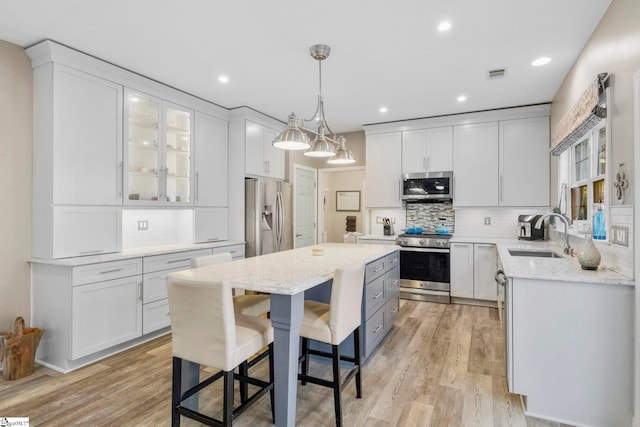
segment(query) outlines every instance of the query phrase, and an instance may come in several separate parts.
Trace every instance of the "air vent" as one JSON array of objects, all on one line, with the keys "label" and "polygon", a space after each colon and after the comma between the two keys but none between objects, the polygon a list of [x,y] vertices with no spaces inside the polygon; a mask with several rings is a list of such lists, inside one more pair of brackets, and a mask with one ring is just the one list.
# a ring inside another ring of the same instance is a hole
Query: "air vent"
[{"label": "air vent", "polygon": [[489,70],[487,73],[487,77],[489,80],[505,78],[507,69],[505,68],[501,68],[499,69]]}]

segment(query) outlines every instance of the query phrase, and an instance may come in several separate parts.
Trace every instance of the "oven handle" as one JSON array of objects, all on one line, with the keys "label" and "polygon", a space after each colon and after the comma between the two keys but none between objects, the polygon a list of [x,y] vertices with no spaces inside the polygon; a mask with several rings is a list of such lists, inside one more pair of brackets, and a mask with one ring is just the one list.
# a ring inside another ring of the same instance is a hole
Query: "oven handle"
[{"label": "oven handle", "polygon": [[428,248],[406,247],[402,247],[401,246],[400,251],[413,252],[435,253],[450,253],[450,249],[434,248]]}]

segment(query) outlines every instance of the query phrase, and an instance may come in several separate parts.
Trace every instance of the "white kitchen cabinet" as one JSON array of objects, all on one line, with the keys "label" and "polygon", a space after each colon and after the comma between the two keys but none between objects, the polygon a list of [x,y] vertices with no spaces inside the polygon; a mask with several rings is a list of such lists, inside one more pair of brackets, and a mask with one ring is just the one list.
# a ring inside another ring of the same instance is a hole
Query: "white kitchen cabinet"
[{"label": "white kitchen cabinet", "polygon": [[366,139],[366,192],[365,203],[367,208],[379,208],[402,207],[400,193],[402,138],[400,131],[388,133],[376,134],[367,134]]},{"label": "white kitchen cabinet", "polygon": [[452,243],[450,255],[450,266],[451,296],[454,297],[483,300],[486,301],[497,301],[497,285],[495,280],[497,252],[494,244]]},{"label": "white kitchen cabinet", "polygon": [[[122,208],[103,206],[98,207],[76,206],[55,206],[51,208],[53,212],[53,228],[51,236],[51,258],[62,258],[87,255],[93,255],[102,253],[119,252],[122,245]],[[43,254],[48,252],[48,244],[42,234],[34,253]]]},{"label": "white kitchen cabinet", "polygon": [[452,297],[474,298],[474,252],[472,243],[451,243],[450,248],[450,277],[451,287],[450,292]]},{"label": "white kitchen cabinet", "polygon": [[195,160],[194,175],[195,179],[194,198],[196,207],[227,207],[228,201],[228,123],[215,117],[196,111],[195,116],[194,142],[195,146],[194,154]]},{"label": "white kitchen cabinet", "polygon": [[228,208],[194,208],[194,243],[216,242],[215,241],[227,240],[228,236]]},{"label": "white kitchen cabinet", "polygon": [[[51,150],[53,165],[53,204],[117,205],[122,203],[122,107],[123,87],[103,79],[57,64],[49,64],[46,69],[53,67],[53,104],[46,109],[47,118],[37,116],[36,120],[48,120],[52,117],[53,137]],[[45,110],[40,106],[36,106],[36,110]],[[41,102],[41,93],[36,101]]]},{"label": "white kitchen cabinet", "polygon": [[273,147],[272,142],[277,134],[277,131],[250,120],[246,120],[245,125],[245,170],[247,175],[260,176],[278,179],[284,179],[285,173],[284,169],[285,163],[285,155],[284,150]]},{"label": "white kitchen cabinet", "polygon": [[222,246],[213,248],[213,253],[230,252],[233,260],[245,258],[245,244],[234,244],[236,245]]},{"label": "white kitchen cabinet", "polygon": [[549,118],[546,116],[524,119],[499,121],[500,181],[500,206],[549,206],[549,164],[550,160],[549,147]]},{"label": "white kitchen cabinet", "polygon": [[453,162],[454,180],[454,197],[453,202],[455,207],[480,206],[498,206],[499,200],[499,155],[498,122],[487,122],[454,126]]},{"label": "white kitchen cabinet", "polygon": [[405,173],[447,171],[453,170],[453,126],[446,126],[444,127],[406,131],[402,132],[402,172]]},{"label": "white kitchen cabinet", "polygon": [[77,359],[141,336],[142,332],[142,282],[139,276],[129,277],[73,287],[72,296],[72,344],[71,359]]},{"label": "white kitchen cabinet", "polygon": [[125,176],[125,187],[127,192],[126,205],[191,205],[192,145],[193,111],[189,109],[163,100],[134,89],[126,88],[125,93],[125,139],[126,143],[125,162],[127,169]]}]

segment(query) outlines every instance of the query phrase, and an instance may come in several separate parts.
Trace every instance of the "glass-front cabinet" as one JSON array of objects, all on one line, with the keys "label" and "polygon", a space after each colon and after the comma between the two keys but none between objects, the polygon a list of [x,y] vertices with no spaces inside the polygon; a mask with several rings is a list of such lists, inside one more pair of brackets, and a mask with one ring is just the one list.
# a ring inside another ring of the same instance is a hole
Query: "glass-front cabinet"
[{"label": "glass-front cabinet", "polygon": [[192,133],[193,111],[134,90],[125,89],[125,142],[127,146],[125,150],[127,168],[125,182],[126,197],[124,202],[130,205],[183,204],[191,204],[191,174]]}]

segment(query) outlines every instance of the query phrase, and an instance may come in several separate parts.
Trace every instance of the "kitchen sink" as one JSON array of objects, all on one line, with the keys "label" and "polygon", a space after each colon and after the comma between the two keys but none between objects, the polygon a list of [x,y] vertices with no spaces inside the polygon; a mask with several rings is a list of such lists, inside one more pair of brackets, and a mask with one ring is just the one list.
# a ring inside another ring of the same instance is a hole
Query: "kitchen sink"
[{"label": "kitchen sink", "polygon": [[544,250],[522,249],[508,249],[510,255],[513,256],[531,257],[552,258],[563,258],[562,256],[550,250]]}]

